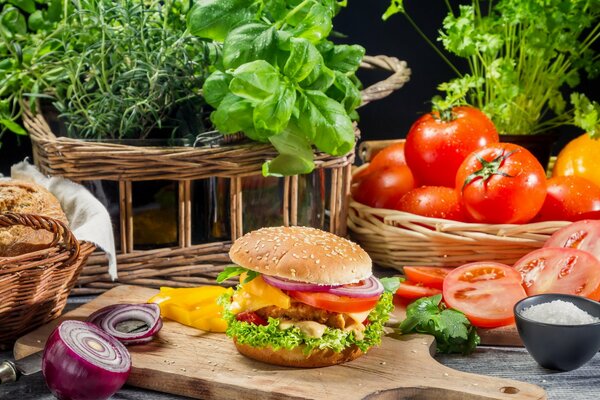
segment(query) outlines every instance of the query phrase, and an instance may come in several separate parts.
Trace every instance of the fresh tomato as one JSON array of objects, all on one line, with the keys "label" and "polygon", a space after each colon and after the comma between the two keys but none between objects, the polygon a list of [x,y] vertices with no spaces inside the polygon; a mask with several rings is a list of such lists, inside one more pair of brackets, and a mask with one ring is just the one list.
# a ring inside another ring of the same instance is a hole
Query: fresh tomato
[{"label": "fresh tomato", "polygon": [[463,203],[467,212],[475,221],[487,223],[501,223],[512,224],[528,222],[537,214],[543,205],[546,194],[546,182],[545,171],[537,159],[526,149],[517,145],[508,143],[500,143],[487,146],[470,154],[461,165],[456,176],[456,189],[462,192]]},{"label": "fresh tomato", "polygon": [[416,282],[428,287],[442,289],[444,279],[453,268],[418,266],[404,266],[403,270],[409,281]]},{"label": "fresh tomato", "polygon": [[353,190],[353,197],[356,201],[377,208],[393,208],[400,198],[409,191],[413,189],[415,185],[412,173],[407,166],[401,166],[381,170],[377,170],[372,172],[363,178]]},{"label": "fresh tomato", "polygon": [[247,312],[243,312],[236,315],[236,320],[245,322],[256,325],[268,325],[268,323],[265,319],[260,316],[255,312],[249,311],[245,311]]},{"label": "fresh tomato", "polygon": [[406,166],[405,154],[404,153],[405,141],[392,144],[386,147],[375,155],[371,160],[368,167],[355,174],[353,178],[354,182],[358,182],[363,178],[374,171],[389,168]]},{"label": "fresh tomato", "polygon": [[402,196],[394,208],[398,210],[407,212],[418,215],[435,218],[439,218],[458,221],[466,221],[467,216],[462,203],[459,192],[452,188],[437,186],[423,186],[414,189]]},{"label": "fresh tomato", "polygon": [[370,297],[366,298],[339,296],[330,293],[322,292],[289,291],[288,294],[296,300],[316,308],[320,308],[329,311],[339,313],[351,313],[368,311],[375,307],[381,296]]},{"label": "fresh tomato", "polygon": [[408,280],[400,283],[399,287],[396,292],[396,295],[402,298],[407,299],[417,299],[423,297],[427,297],[439,294],[441,293],[441,290],[433,287],[429,287],[421,283]]},{"label": "fresh tomato", "polygon": [[584,218],[591,213],[600,211],[600,187],[587,179],[577,176],[557,176],[547,180],[547,194],[543,206],[535,218],[538,221],[576,221]]},{"label": "fresh tomato", "polygon": [[600,154],[600,140],[593,139],[586,133],[576,138],[570,142],[560,151],[553,169],[553,176],[563,176],[576,175],[588,179],[600,187],[600,157],[597,156]]},{"label": "fresh tomato", "polygon": [[470,107],[456,107],[450,112],[436,112],[429,113],[419,118],[411,127],[406,137],[405,154],[407,163],[414,175],[417,182],[422,185],[454,187],[455,175],[463,160],[472,152],[489,144],[499,142],[499,137],[494,125],[484,113],[477,109]]},{"label": "fresh tomato", "polygon": [[533,251],[520,259],[514,267],[522,276],[523,284],[528,295],[533,295],[545,293],[558,293],[576,295],[600,301],[600,261],[588,252],[572,248],[552,248],[548,247]]},{"label": "fresh tomato", "polygon": [[474,262],[459,267],[450,272],[443,281],[443,298],[448,306],[464,313],[474,326],[490,328],[512,324],[514,321],[513,308],[516,303],[527,295],[521,284],[521,276],[515,269],[503,264],[492,262]]},{"label": "fresh tomato", "polygon": [[545,242],[544,247],[555,248],[572,248],[582,250],[590,253],[600,260],[600,220],[583,220],[568,225],[558,230]]}]

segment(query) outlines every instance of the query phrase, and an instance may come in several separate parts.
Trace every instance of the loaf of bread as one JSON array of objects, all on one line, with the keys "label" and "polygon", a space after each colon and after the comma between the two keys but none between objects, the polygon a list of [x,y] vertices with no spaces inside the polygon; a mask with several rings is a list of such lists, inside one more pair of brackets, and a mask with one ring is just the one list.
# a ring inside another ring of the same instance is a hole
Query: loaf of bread
[{"label": "loaf of bread", "polygon": [[[47,190],[43,187],[33,183],[8,179],[0,181],[0,213],[9,212],[36,214],[50,217],[66,223],[68,222],[58,200]],[[14,256],[46,248],[53,240],[53,234],[44,230],[36,230],[22,226],[15,226],[8,228],[0,228],[0,257]]]}]

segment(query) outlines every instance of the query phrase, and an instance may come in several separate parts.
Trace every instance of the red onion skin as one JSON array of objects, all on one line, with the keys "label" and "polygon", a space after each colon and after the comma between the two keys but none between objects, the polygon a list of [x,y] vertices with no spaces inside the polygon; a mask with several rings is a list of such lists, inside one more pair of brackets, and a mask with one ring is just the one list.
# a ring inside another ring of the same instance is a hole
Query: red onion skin
[{"label": "red onion skin", "polygon": [[[114,304],[100,309],[91,314],[86,320],[115,338],[125,345],[130,346],[128,345],[142,344],[150,342],[155,334],[159,332],[163,325],[160,315],[160,309],[158,305],[153,303],[144,303],[140,304]],[[157,315],[157,320],[150,326],[148,330],[135,334],[122,333],[117,331],[112,327],[107,325],[105,320],[114,313],[118,314],[129,310],[133,307],[153,308]]]},{"label": "red onion skin", "polygon": [[[123,386],[128,378],[131,369],[124,372],[109,371],[99,366],[93,364],[84,359],[65,344],[60,336],[58,326],[48,338],[44,351],[42,361],[42,372],[47,385],[52,393],[60,400],[104,400],[109,398]],[[97,329],[93,324],[87,324]]]},{"label": "red onion skin", "polygon": [[363,298],[380,296],[384,290],[383,286],[376,277],[371,276],[364,281],[378,288],[370,291],[361,290],[359,287],[354,288],[350,285],[339,285],[335,286],[327,285],[320,285],[301,282],[296,282],[263,274],[262,276],[264,281],[268,284],[282,290],[290,291],[313,292],[322,292],[334,294],[340,296]]}]

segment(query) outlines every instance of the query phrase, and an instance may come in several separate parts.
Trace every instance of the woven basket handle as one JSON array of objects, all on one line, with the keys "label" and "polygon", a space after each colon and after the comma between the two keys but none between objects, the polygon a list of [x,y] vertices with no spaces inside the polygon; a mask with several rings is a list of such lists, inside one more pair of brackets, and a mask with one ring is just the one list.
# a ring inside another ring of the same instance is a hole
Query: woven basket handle
[{"label": "woven basket handle", "polygon": [[62,242],[71,253],[70,257],[65,261],[64,265],[69,265],[78,258],[80,250],[80,245],[78,241],[64,223],[52,218],[39,215],[29,214],[24,214],[8,212],[0,215],[0,228],[6,227],[10,227],[18,225],[29,227],[38,230],[46,230],[54,234],[54,238],[49,247],[55,246],[62,238]]},{"label": "woven basket handle", "polygon": [[362,90],[362,100],[361,107],[373,101],[382,99],[399,89],[410,79],[411,70],[407,67],[407,63],[396,58],[383,55],[376,56],[364,56],[360,68],[371,69],[379,68],[393,72],[393,74],[384,80],[376,83]]}]

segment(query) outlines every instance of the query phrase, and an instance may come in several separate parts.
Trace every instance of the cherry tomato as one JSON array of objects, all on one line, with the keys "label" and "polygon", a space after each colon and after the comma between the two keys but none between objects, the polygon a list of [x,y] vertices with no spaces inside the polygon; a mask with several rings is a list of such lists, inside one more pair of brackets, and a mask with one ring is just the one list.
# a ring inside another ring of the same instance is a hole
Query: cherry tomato
[{"label": "cherry tomato", "polygon": [[546,247],[534,251],[521,258],[514,267],[522,276],[523,284],[528,295],[533,295],[545,293],[556,293],[576,295],[600,301],[600,262],[591,253],[573,248],[554,248]]},{"label": "cherry tomato", "polygon": [[565,248],[572,248],[577,249],[591,253],[600,261],[600,220],[583,220],[568,225],[558,230],[545,242],[544,247]]},{"label": "cherry tomato", "polygon": [[247,312],[243,312],[236,315],[236,320],[245,322],[256,325],[268,325],[268,323],[264,318],[260,317],[257,313],[250,311],[245,311]]},{"label": "cherry tomato", "polygon": [[366,298],[339,296],[330,293],[322,292],[313,292],[289,291],[288,295],[296,300],[314,307],[323,309],[328,311],[340,313],[347,313],[362,312],[370,310],[375,307],[381,296],[370,297]]},{"label": "cherry tomato", "polygon": [[396,295],[402,298],[407,299],[417,299],[423,297],[427,297],[439,294],[441,293],[441,290],[436,288],[426,286],[421,283],[413,282],[409,280],[400,283],[399,287],[396,292]]},{"label": "cherry tomato", "polygon": [[543,205],[535,219],[539,221],[576,221],[584,218],[589,214],[600,210],[600,187],[588,180],[578,176],[557,176],[547,180],[547,194]]},{"label": "cherry tomato", "polygon": [[513,308],[516,303],[527,295],[521,284],[521,276],[515,269],[503,264],[492,262],[474,262],[459,267],[450,272],[443,281],[443,298],[448,306],[464,313],[474,326],[489,328],[513,324],[514,320]]},{"label": "cherry tomato", "polygon": [[375,155],[371,160],[367,168],[364,169],[354,175],[353,179],[356,183],[372,172],[378,170],[389,168],[406,166],[405,154],[404,153],[405,141],[392,144],[386,147]]},{"label": "cherry tomato", "polygon": [[406,266],[402,268],[409,281],[420,283],[423,285],[428,287],[442,289],[444,279],[453,268],[418,266]]},{"label": "cherry tomato", "polygon": [[522,147],[511,143],[500,143],[487,146],[470,154],[461,165],[456,176],[456,189],[462,192],[463,203],[467,212],[475,221],[487,223],[501,223],[512,224],[528,222],[537,214],[543,205],[546,194],[546,182],[545,171],[539,162],[529,151]]},{"label": "cherry tomato", "polygon": [[588,179],[600,187],[600,157],[597,156],[600,154],[600,140],[593,139],[586,133],[576,138],[570,142],[560,151],[553,169],[553,176],[563,176],[576,175]]},{"label": "cherry tomato", "polygon": [[446,113],[442,113],[442,119],[437,111],[422,116],[412,125],[406,138],[405,153],[407,163],[414,175],[417,182],[422,185],[454,187],[456,173],[463,160],[472,152],[489,144],[499,142],[499,137],[494,125],[484,113],[475,108],[461,106],[453,109],[446,119]]},{"label": "cherry tomato", "polygon": [[406,166],[401,166],[371,172],[360,181],[353,191],[353,198],[359,202],[377,208],[393,208],[400,198],[409,191],[413,189],[415,185],[411,170]]},{"label": "cherry tomato", "polygon": [[428,217],[445,219],[459,221],[467,221],[467,216],[462,203],[459,192],[452,188],[437,186],[423,186],[414,189],[402,196],[394,208],[398,210]]}]

